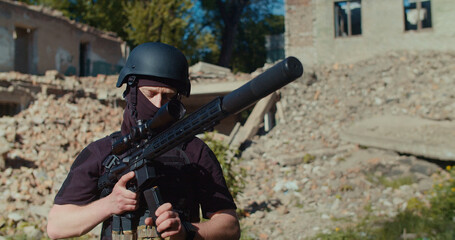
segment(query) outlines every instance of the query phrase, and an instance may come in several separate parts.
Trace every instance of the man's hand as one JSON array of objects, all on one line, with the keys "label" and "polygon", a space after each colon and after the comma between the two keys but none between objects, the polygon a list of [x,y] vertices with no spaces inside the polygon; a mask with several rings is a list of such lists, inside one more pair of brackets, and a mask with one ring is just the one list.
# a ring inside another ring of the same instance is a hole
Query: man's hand
[{"label": "man's hand", "polygon": [[126,186],[129,181],[134,178],[135,174],[134,172],[130,172],[127,174],[123,175],[115,185],[111,194],[110,194],[105,198],[109,198],[109,203],[111,206],[112,214],[121,214],[128,211],[133,211],[137,209],[138,205],[137,194],[127,189]]},{"label": "man's hand", "polygon": [[[162,238],[172,237],[171,240],[185,239],[186,235],[186,232],[182,225],[181,221],[177,212],[173,211],[172,205],[169,203],[165,203],[158,208],[155,213],[157,217],[156,224],[157,231],[160,233]],[[153,225],[153,221],[152,218],[147,218],[145,221],[146,225]]]}]

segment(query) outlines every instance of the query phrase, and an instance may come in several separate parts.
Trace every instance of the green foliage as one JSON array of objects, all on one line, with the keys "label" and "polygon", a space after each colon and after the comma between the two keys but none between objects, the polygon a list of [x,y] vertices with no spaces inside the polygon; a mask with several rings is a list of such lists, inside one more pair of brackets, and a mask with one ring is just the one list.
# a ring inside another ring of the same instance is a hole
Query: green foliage
[{"label": "green foliage", "polygon": [[252,72],[261,67],[265,64],[267,56],[267,51],[265,46],[266,42],[265,36],[268,35],[279,34],[284,32],[284,16],[271,15],[267,15],[261,20],[259,20],[255,17],[248,16],[248,11],[245,15],[244,19],[240,24],[239,32],[235,44],[235,48],[231,65],[234,72]]},{"label": "green foliage", "polygon": [[358,225],[344,229],[336,228],[332,233],[326,234],[319,234],[313,239],[373,239],[375,240],[402,239],[406,236],[410,239],[429,239],[442,240],[455,239],[455,172],[450,166],[446,168],[449,174],[447,179],[440,179],[441,183],[435,185],[431,193],[431,197],[428,204],[416,198],[412,198],[408,200],[406,209],[398,214],[392,219],[382,219],[368,215]]},{"label": "green foliage", "polygon": [[380,181],[384,186],[394,188],[392,189],[397,189],[401,186],[405,185],[409,185],[413,183],[414,182],[413,177],[409,176],[405,176],[390,180],[384,177],[380,178]]},{"label": "green foliage", "polygon": [[181,48],[183,47],[183,36],[188,25],[189,16],[187,14],[192,6],[191,0],[170,0],[168,1],[134,1],[126,3],[124,9],[129,24],[126,30],[129,39],[136,45],[146,42],[162,42]]},{"label": "green foliage", "polygon": [[216,62],[219,56],[220,52],[219,46],[218,46],[216,38],[213,34],[209,32],[204,30],[203,27],[198,24],[193,24],[192,27],[193,31],[189,32],[185,41],[185,48],[181,48],[189,60],[190,64],[194,64],[201,61],[212,63]]},{"label": "green foliage", "polygon": [[66,15],[70,16],[70,18],[78,20],[92,26],[108,31],[114,32],[123,39],[128,40],[127,35],[125,28],[128,22],[126,17],[126,13],[124,10],[124,1],[116,0],[108,0],[86,1],[78,0],[75,4],[73,3]]},{"label": "green foliage", "polygon": [[354,189],[355,188],[351,185],[347,184],[343,185],[340,187],[340,189],[343,193],[344,192],[353,191]]},{"label": "green foliage", "polygon": [[303,162],[304,164],[308,164],[314,162],[314,161],[316,158],[316,157],[312,155],[307,153],[308,154],[305,154],[303,158]]},{"label": "green foliage", "polygon": [[209,133],[205,133],[202,139],[210,148],[214,153],[220,163],[228,188],[234,199],[236,199],[237,195],[242,192],[245,186],[245,182],[246,170],[240,167],[239,164],[241,160],[240,158],[236,157],[237,151],[231,149],[225,144],[222,141],[214,139]]},{"label": "green foliage", "polygon": [[452,226],[451,236],[455,237],[455,170],[448,166],[447,169],[450,174],[450,178],[443,181],[435,186],[431,196],[433,196],[430,201],[431,206],[432,206],[429,210],[430,216],[433,220],[441,223],[440,226],[433,226],[443,231],[446,226]]},{"label": "green foliage", "polygon": [[[265,35],[284,33],[284,16],[280,16],[272,14],[274,7],[281,1],[273,0],[249,0],[243,8],[244,1],[225,0],[219,1],[200,0],[201,6],[205,11],[202,25],[207,26],[211,30],[213,35],[217,37],[216,40],[221,49],[230,48],[226,45],[232,45],[232,56],[228,61],[228,65],[232,68],[234,72],[251,72],[264,65],[266,60]],[[221,56],[228,53],[221,51],[217,63],[226,56]],[[226,12],[229,14],[222,14]]]},{"label": "green foliage", "polygon": [[254,236],[255,235],[250,233],[250,229],[247,227],[241,226],[241,235],[240,240],[254,240],[258,238]]},{"label": "green foliage", "polygon": [[285,30],[284,25],[284,16],[282,15],[277,15],[269,14],[264,20],[264,24],[268,33],[269,34],[273,35],[277,34],[281,34],[284,33]]},{"label": "green foliage", "polygon": [[[33,223],[26,221],[20,220],[22,221],[14,221],[10,219],[5,220],[1,215],[0,218],[0,236],[4,236],[3,239],[8,240],[23,240],[30,239],[30,236],[28,236],[26,231],[27,231],[26,227],[34,227],[35,229],[39,229],[38,223]],[[42,240],[49,239],[41,233],[40,233],[33,237],[35,237]],[[2,237],[0,237],[1,240],[2,238]]]},{"label": "green foliage", "polygon": [[383,176],[381,176],[367,175],[367,179],[371,182],[376,184],[380,184],[386,187],[390,187],[394,189],[398,189],[401,186],[406,185],[410,185],[414,182],[414,178],[411,176],[403,176],[396,178],[390,178]]}]

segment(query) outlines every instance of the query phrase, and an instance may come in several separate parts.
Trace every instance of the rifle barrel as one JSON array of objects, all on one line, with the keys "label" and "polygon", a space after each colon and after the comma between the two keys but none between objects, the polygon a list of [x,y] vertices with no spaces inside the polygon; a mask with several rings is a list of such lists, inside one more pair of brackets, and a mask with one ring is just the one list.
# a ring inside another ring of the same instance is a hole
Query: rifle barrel
[{"label": "rifle barrel", "polygon": [[[259,100],[298,78],[303,74],[303,66],[297,58],[293,57],[289,57],[282,61],[222,98],[217,98],[172,125],[151,138],[147,142],[143,147],[122,158],[119,162],[123,163],[127,163],[128,170],[118,174],[115,167],[106,172],[98,182],[99,189],[111,189],[116,181],[112,176],[120,177],[125,173],[131,171],[135,171],[139,190],[154,173],[148,169],[147,165],[149,161],[172,149],[178,145],[187,141],[196,135],[210,129],[230,114],[234,114],[246,108]],[[170,116],[176,116],[175,120],[179,119],[185,112],[178,106],[169,105],[173,109],[167,109]],[[163,127],[160,120],[153,127]],[[123,142],[122,152],[124,147],[131,145]],[[105,196],[111,192],[103,190]]]},{"label": "rifle barrel", "polygon": [[300,61],[294,57],[289,57],[275,65],[234,91],[223,97],[222,105],[222,109],[230,114],[234,114],[243,110],[259,100],[298,78],[303,74],[303,67]]}]

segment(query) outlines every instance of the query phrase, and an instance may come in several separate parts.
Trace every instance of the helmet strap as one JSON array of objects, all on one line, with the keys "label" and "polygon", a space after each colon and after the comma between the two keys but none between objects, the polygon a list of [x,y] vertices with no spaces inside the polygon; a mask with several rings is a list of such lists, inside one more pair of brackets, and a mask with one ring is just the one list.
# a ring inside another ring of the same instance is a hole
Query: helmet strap
[{"label": "helmet strap", "polygon": [[129,91],[130,95],[129,94],[130,98],[129,101],[131,109],[131,115],[134,121],[137,122],[137,108],[136,110],[137,102],[137,89],[138,91],[137,85],[136,76],[131,76],[128,78],[128,82],[127,91]]}]

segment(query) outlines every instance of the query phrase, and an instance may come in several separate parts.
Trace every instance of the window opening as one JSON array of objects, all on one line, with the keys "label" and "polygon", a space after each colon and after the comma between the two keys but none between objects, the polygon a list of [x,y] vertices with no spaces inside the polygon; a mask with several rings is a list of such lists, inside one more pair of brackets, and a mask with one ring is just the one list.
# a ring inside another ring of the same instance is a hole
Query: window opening
[{"label": "window opening", "polygon": [[411,30],[418,31],[423,29],[432,27],[431,14],[431,0],[403,0],[404,7],[405,27],[405,31],[409,31]]},{"label": "window opening", "polygon": [[284,34],[279,34],[275,35],[267,35],[265,36],[266,40],[266,45],[265,43],[267,53],[266,62],[269,63],[273,63],[281,59],[285,59],[284,42]]},{"label": "window opening", "polygon": [[18,103],[10,102],[0,102],[0,117],[7,116],[13,116],[20,112],[20,106]]},{"label": "window opening", "polygon": [[354,0],[352,1],[340,1],[334,3],[334,10],[335,32],[335,37],[344,37],[356,35],[362,35],[361,20],[361,0]]},{"label": "window opening", "polygon": [[79,54],[79,76],[88,76],[90,72],[89,68],[90,66],[88,58],[89,43],[80,43]]},{"label": "window opening", "polygon": [[14,45],[15,43],[14,52],[14,70],[18,72],[25,73],[31,73],[32,54],[33,50],[32,48],[33,32],[31,29],[27,28],[16,27],[14,34]]}]

